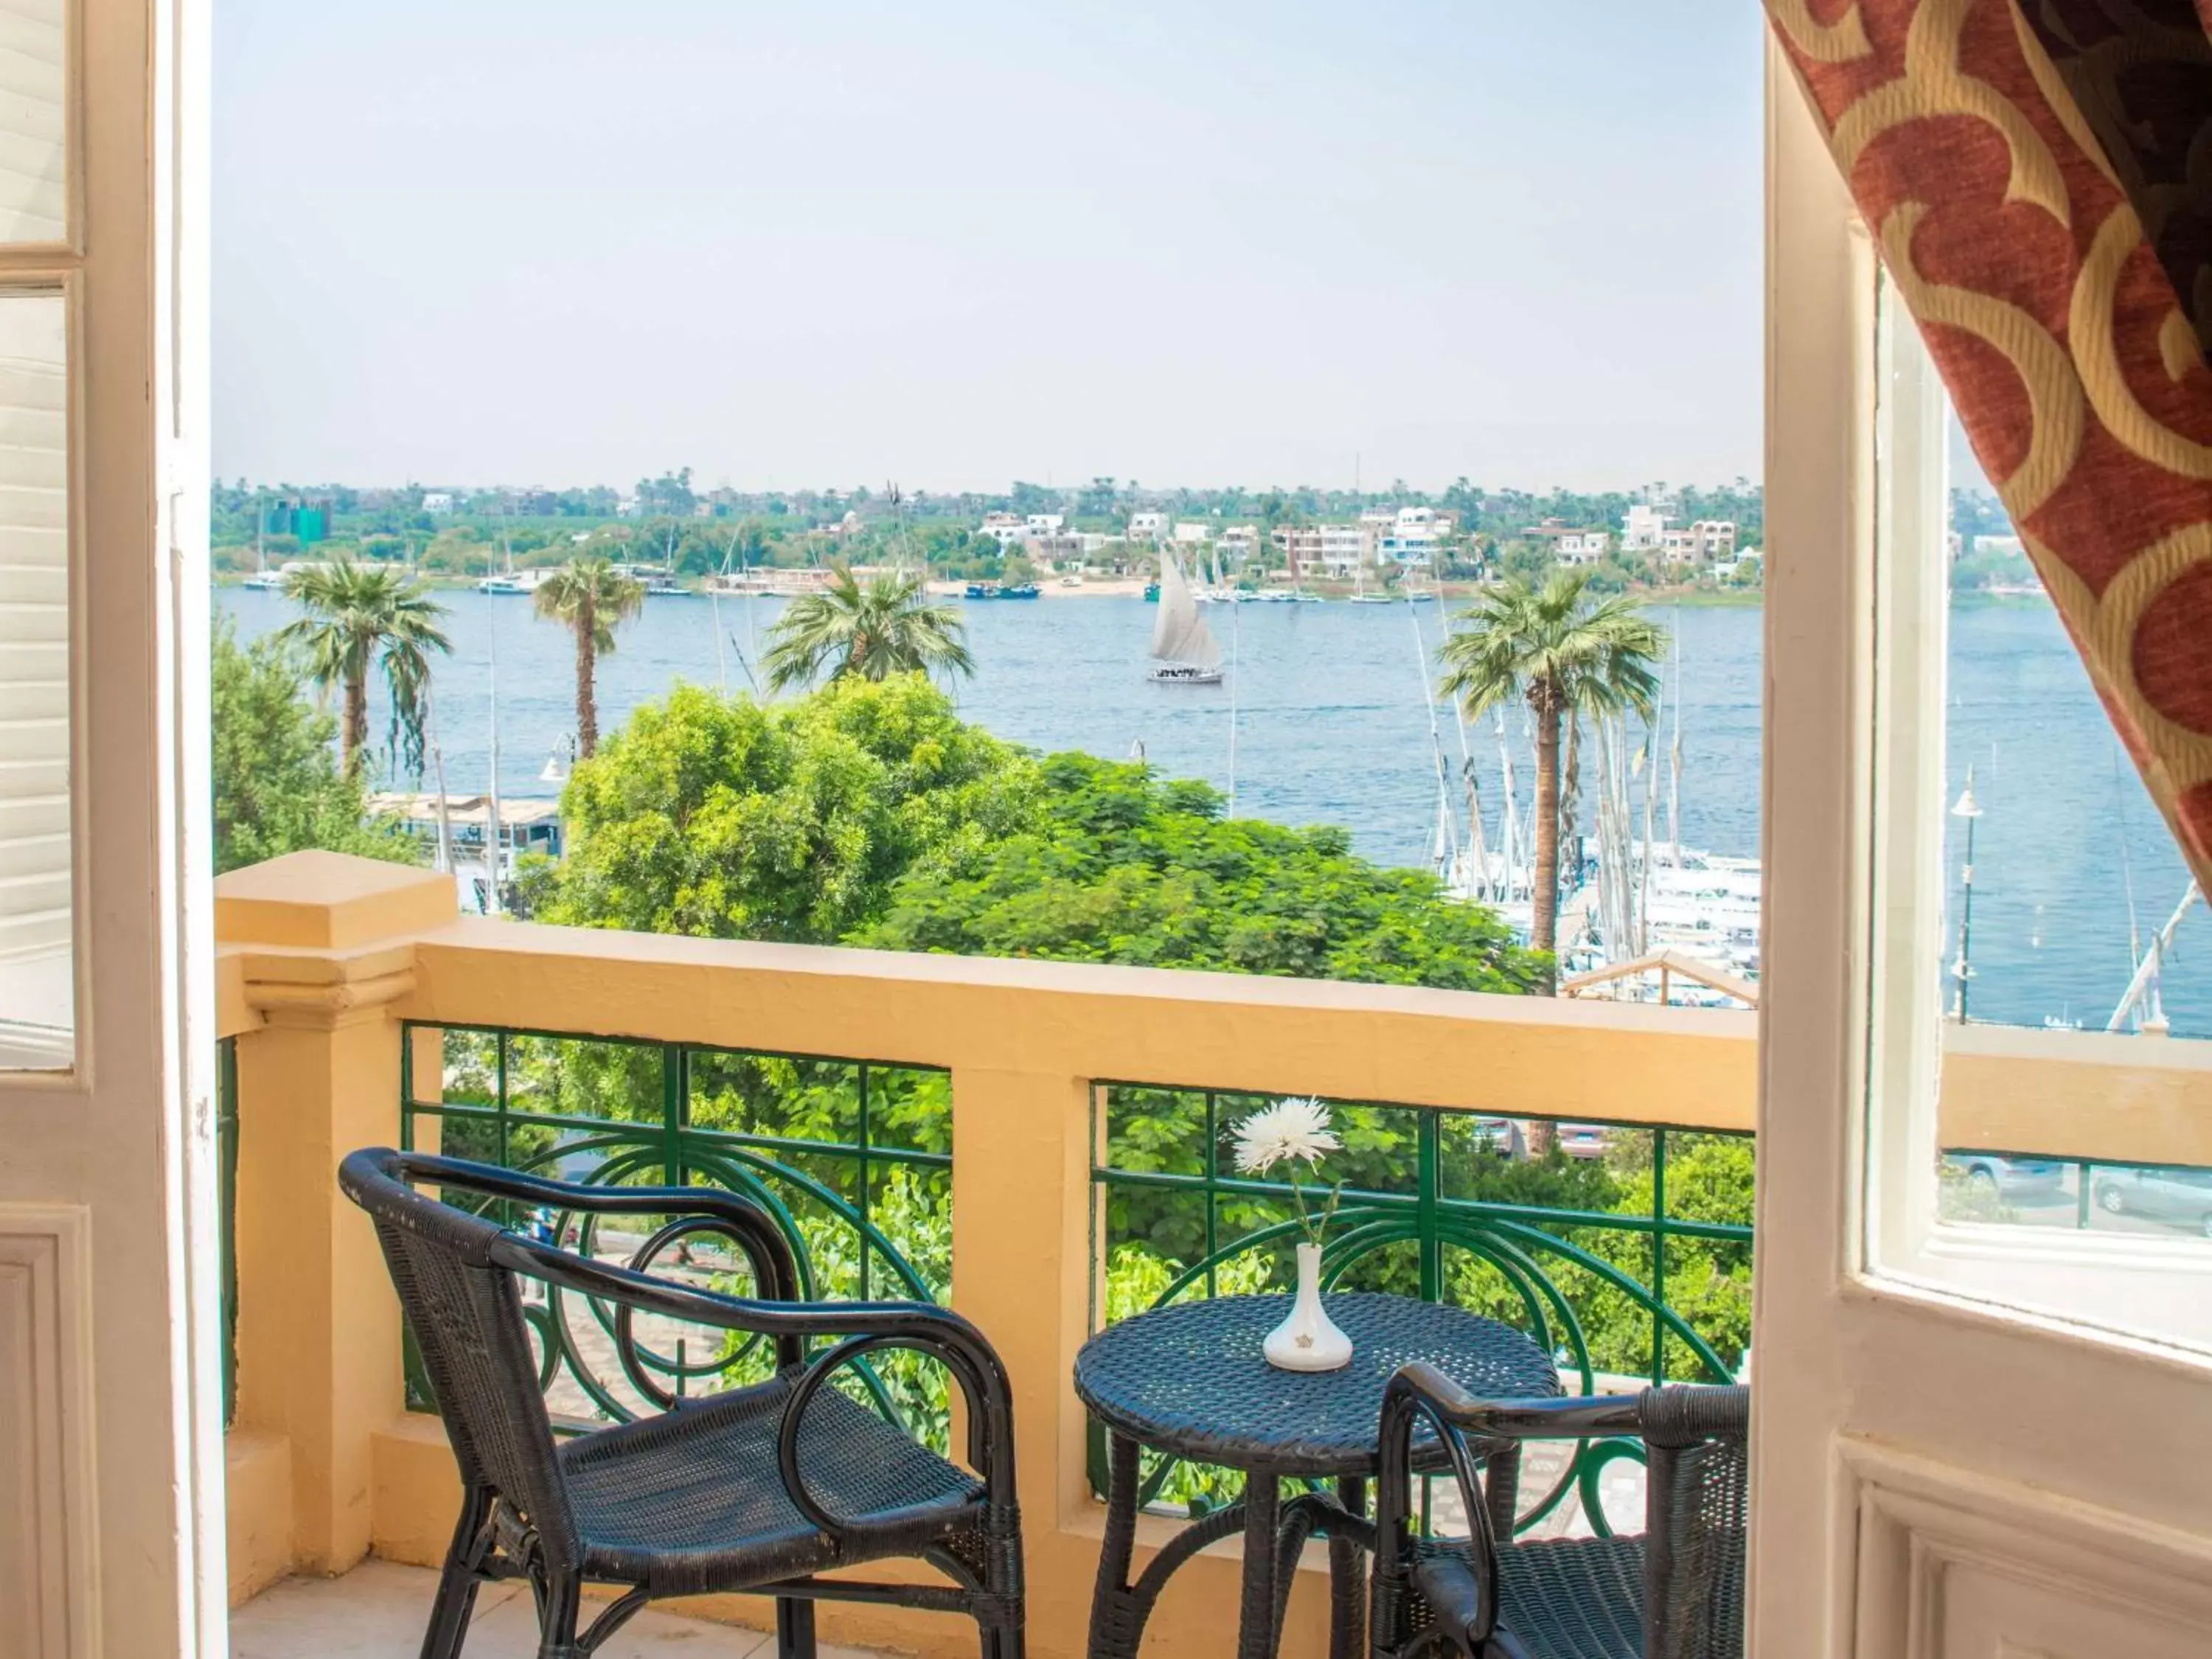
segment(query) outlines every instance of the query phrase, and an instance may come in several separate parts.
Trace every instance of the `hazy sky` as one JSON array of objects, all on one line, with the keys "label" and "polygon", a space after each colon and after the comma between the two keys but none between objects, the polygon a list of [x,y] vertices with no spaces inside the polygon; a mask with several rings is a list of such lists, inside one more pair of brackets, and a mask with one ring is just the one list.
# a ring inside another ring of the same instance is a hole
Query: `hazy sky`
[{"label": "hazy sky", "polygon": [[216,1],[216,467],[269,482],[620,483],[687,463],[708,485],[976,488],[1109,474],[1152,484],[1350,484],[1476,483],[1537,489],[1718,481],[1760,471],[1759,9],[1740,0],[854,0]]}]

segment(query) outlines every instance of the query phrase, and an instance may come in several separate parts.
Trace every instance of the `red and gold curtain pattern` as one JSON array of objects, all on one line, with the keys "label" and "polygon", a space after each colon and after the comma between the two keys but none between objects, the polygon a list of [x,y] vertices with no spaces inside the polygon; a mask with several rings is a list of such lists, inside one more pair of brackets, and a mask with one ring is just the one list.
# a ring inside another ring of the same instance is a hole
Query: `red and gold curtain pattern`
[{"label": "red and gold curtain pattern", "polygon": [[2207,891],[2212,891],[2212,376],[2204,349],[2212,328],[2212,0],[1766,0],[1767,11],[1900,295],[1919,323],[1978,459],[1997,488],[2118,727]]}]

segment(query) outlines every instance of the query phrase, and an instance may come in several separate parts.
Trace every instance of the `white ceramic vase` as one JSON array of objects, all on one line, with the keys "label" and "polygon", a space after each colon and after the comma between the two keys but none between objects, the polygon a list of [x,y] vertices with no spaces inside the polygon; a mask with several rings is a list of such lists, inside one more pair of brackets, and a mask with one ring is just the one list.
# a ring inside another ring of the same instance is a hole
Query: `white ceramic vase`
[{"label": "white ceramic vase", "polygon": [[1329,1318],[1323,1306],[1319,1287],[1322,1252],[1318,1246],[1308,1243],[1297,1245],[1297,1287],[1290,1314],[1266,1339],[1262,1349],[1267,1361],[1275,1368],[1295,1371],[1322,1372],[1344,1368],[1353,1357],[1351,1340]]}]

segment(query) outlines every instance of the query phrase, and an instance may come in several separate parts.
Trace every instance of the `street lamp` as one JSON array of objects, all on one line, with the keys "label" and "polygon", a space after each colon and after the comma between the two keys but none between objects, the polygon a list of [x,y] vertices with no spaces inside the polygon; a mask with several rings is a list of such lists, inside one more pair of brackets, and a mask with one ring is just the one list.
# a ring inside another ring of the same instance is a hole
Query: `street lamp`
[{"label": "street lamp", "polygon": [[1962,792],[1950,810],[1951,815],[1966,822],[1966,848],[1961,873],[1962,909],[1957,955],[1951,969],[1956,988],[1954,1017],[1961,1025],[1967,1020],[1969,983],[1974,975],[1970,961],[1972,903],[1974,873],[1974,843],[1975,823],[1983,813],[1973,793],[1973,769],[1970,764]]},{"label": "street lamp", "polygon": [[545,763],[538,775],[540,781],[553,784],[565,783],[570,775],[575,756],[575,741],[573,736],[564,736],[550,752]]}]

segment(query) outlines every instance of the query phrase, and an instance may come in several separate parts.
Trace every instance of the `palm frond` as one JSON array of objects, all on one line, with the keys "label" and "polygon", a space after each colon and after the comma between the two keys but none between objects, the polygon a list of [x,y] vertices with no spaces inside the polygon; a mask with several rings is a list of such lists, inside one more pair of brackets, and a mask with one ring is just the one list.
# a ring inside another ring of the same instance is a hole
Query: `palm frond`
[{"label": "palm frond", "polygon": [[849,568],[840,566],[824,587],[792,600],[773,627],[763,661],[771,692],[813,683],[827,666],[832,679],[851,675],[878,680],[905,672],[973,674],[975,662],[964,642],[964,623],[956,608],[929,602],[925,580],[919,574],[878,576],[863,583]]}]

